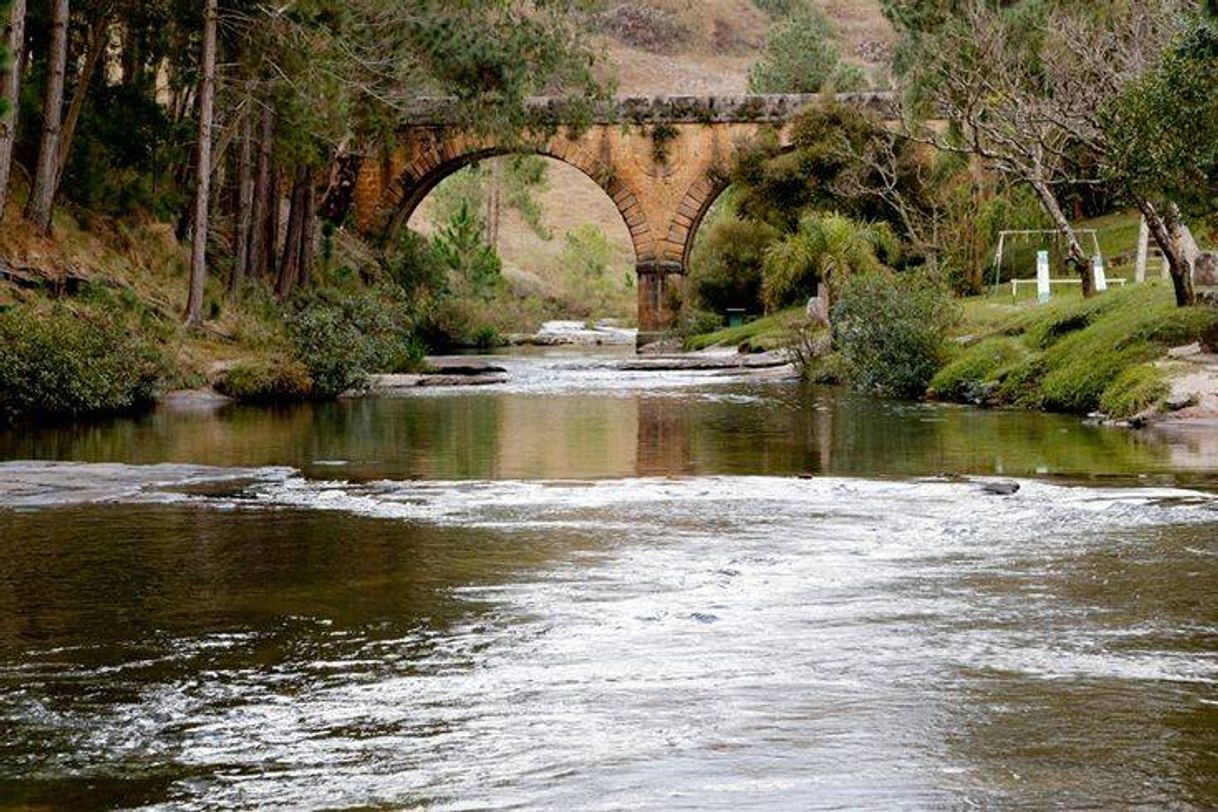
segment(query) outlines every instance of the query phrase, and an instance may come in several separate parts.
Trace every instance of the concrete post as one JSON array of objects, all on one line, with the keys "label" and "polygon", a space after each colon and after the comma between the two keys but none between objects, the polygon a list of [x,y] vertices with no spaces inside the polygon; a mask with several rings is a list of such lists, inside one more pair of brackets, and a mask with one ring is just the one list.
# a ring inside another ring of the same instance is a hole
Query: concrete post
[{"label": "concrete post", "polygon": [[1137,248],[1135,272],[1135,282],[1140,283],[1145,282],[1146,276],[1150,237],[1148,224],[1144,216],[1140,221],[1139,234]]}]

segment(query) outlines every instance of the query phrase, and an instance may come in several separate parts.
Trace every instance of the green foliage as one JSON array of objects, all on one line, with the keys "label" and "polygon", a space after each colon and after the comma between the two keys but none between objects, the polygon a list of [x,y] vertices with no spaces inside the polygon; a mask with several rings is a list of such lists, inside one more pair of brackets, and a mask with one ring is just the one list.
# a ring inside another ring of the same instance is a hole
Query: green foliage
[{"label": "green foliage", "polygon": [[65,168],[64,191],[74,202],[90,210],[111,216],[124,216],[144,211],[164,220],[176,216],[185,199],[186,190],[175,183],[172,174],[174,164],[185,159],[186,152],[181,145],[190,143],[190,124],[174,125],[165,108],[136,87],[120,86],[101,86],[94,90],[92,102],[82,112],[70,160]]},{"label": "green foliage", "polygon": [[843,92],[867,89],[866,75],[858,68],[843,62],[837,51],[828,41],[833,30],[823,14],[810,7],[784,18],[774,26],[769,33],[764,52],[749,70],[749,91],[755,93],[815,93],[827,89]]},{"label": "green foliage", "polygon": [[434,239],[433,245],[436,256],[448,273],[448,280],[456,293],[489,299],[501,278],[502,263],[494,248],[485,241],[485,225],[464,200],[446,225],[441,229]]},{"label": "green foliage", "polygon": [[778,238],[778,231],[768,224],[755,221],[741,220],[729,211],[726,216],[714,220],[696,245],[692,257],[689,283],[699,305],[721,315],[729,308],[741,308],[751,312],[760,312],[764,307],[761,296],[762,286],[762,267],[766,249]]},{"label": "green foliage", "polygon": [[1127,83],[1119,97],[1104,110],[1104,121],[1111,142],[1107,173],[1111,180],[1126,185],[1152,199],[1171,199],[1183,205],[1187,211],[1202,216],[1213,216],[1218,209],[1218,19],[1194,19],[1187,34],[1168,52],[1159,68]]},{"label": "green foliage", "polygon": [[851,386],[861,391],[915,398],[924,394],[930,381],[944,363],[946,335],[958,318],[958,311],[948,291],[939,281],[920,273],[897,275],[881,272],[868,272],[847,278],[833,310],[833,326],[843,370]]},{"label": "green foliage", "polygon": [[543,193],[549,188],[549,163],[544,157],[533,155],[515,155],[505,160],[504,181],[504,202],[508,207],[517,210],[525,222],[536,235],[544,240],[550,240],[553,236],[544,223],[544,211],[536,195]]},{"label": "green foliage", "polygon": [[312,382],[307,368],[301,363],[293,359],[259,359],[261,360],[239,362],[222,371],[212,385],[221,394],[241,402],[267,404],[291,402],[309,399],[312,394]]},{"label": "green foliage", "polygon": [[792,149],[783,150],[773,132],[765,131],[752,143],[739,150],[730,177],[738,213],[742,218],[763,221],[785,231],[796,231],[801,216],[809,208],[842,211],[853,216],[876,219],[883,211],[867,201],[844,195],[837,182],[852,165],[851,154],[862,152],[869,139],[876,135],[876,125],[863,113],[852,107],[834,102],[810,107],[793,122],[791,133]]},{"label": "green foliage", "polygon": [[899,254],[900,247],[890,227],[883,223],[868,224],[858,223],[839,213],[821,215],[814,214],[804,217],[797,232],[771,245],[765,252],[762,289],[763,299],[768,309],[774,311],[807,299],[815,294],[819,283],[828,284],[832,290],[840,290],[845,279],[851,275],[875,273],[886,265],[892,265]]},{"label": "green foliage", "polygon": [[296,356],[307,371],[312,383],[310,395],[318,399],[332,399],[349,390],[364,387],[368,374],[399,368],[419,350],[413,339],[408,316],[400,304],[371,292],[352,294],[317,289],[293,300],[291,311],[287,317],[287,331]]},{"label": "green foliage", "polygon": [[395,234],[392,242],[383,251],[378,259],[385,274],[400,290],[404,300],[412,301],[429,296],[434,292],[443,290],[446,285],[445,260],[433,241],[415,231],[403,228]]},{"label": "green foliage", "polygon": [[55,305],[47,308],[19,307],[0,314],[0,417],[39,415],[64,416],[122,412],[150,405],[169,370],[168,361],[138,327],[109,309]]}]

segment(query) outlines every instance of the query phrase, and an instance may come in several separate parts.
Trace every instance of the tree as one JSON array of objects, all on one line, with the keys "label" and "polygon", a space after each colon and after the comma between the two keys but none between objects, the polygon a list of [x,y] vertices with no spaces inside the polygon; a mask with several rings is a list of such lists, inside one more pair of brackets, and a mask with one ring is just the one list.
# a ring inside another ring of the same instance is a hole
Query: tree
[{"label": "tree", "polygon": [[1190,215],[1211,215],[1218,210],[1218,19],[1195,18],[1169,49],[1161,63],[1124,85],[1118,96],[1102,109],[1100,119],[1109,137],[1109,175],[1148,199],[1178,201]]},{"label": "tree", "polygon": [[749,69],[749,91],[756,93],[816,93],[828,88],[841,92],[866,89],[867,81],[861,70],[855,66],[843,63],[836,49],[828,42],[832,29],[827,19],[818,11],[810,8],[794,14],[774,26],[768,36],[763,54]]},{"label": "tree", "polygon": [[840,214],[834,213],[825,215],[812,214],[804,217],[797,232],[773,244],[765,253],[763,271],[763,297],[769,310],[774,311],[798,302],[816,292],[818,284],[827,284],[831,292],[839,288],[850,275],[875,272],[896,261],[900,247],[890,228],[884,223],[858,223]]},{"label": "tree", "polygon": [[[1181,24],[1189,6],[1176,0],[1145,0],[1113,16],[1086,9],[1057,9],[1049,20],[1043,49],[1044,73],[1052,102],[1044,112],[1097,163],[1106,182],[1140,209],[1154,238],[1167,260],[1179,306],[1194,304],[1191,261],[1185,251],[1183,220],[1176,202],[1205,188],[1204,170],[1181,183],[1173,183],[1164,175],[1204,160],[1207,152],[1218,162],[1218,149],[1204,137],[1209,126],[1211,138],[1218,135],[1218,126],[1212,120],[1218,106],[1204,101],[1206,92],[1218,91],[1218,80],[1208,79],[1218,62],[1175,70]],[[1169,130],[1155,135],[1155,141],[1131,145],[1126,138],[1128,123],[1151,120],[1141,115],[1155,107],[1177,120]],[[1161,163],[1164,147],[1174,141],[1182,147],[1167,164]],[[1148,88],[1142,86],[1162,70],[1174,74]],[[1196,87],[1198,79],[1210,87]],[[1190,106],[1190,97],[1202,107]],[[1213,188],[1218,201],[1218,183]]]},{"label": "tree", "polygon": [[2,219],[7,200],[7,192],[17,131],[20,94],[21,63],[23,59],[24,44],[25,0],[0,0],[0,19],[4,19],[3,37],[0,41],[0,219]]},{"label": "tree", "polygon": [[485,224],[464,202],[446,226],[441,228],[434,241],[435,250],[443,265],[448,269],[450,282],[458,285],[465,291],[475,296],[489,298],[491,291],[501,278],[501,260],[495,251],[485,240]]},{"label": "tree", "polygon": [[[1055,100],[1046,91],[1042,50],[1047,7],[1034,2],[1005,11],[992,9],[986,4],[976,3],[917,40],[917,57],[904,77],[908,120],[918,121],[908,135],[940,150],[974,156],[990,167],[1030,187],[1066,245],[1066,262],[1079,278],[1084,296],[1093,295],[1094,283],[1090,260],[1058,198],[1057,188],[1064,183],[1092,183],[1092,178],[1071,174],[1070,150],[1074,143],[1055,115]],[[926,120],[945,117],[952,126],[945,132]]]},{"label": "tree", "polygon": [[51,34],[48,61],[48,76],[43,107],[42,138],[35,170],[33,186],[26,210],[26,216],[43,232],[49,234],[51,230],[54,198],[59,165],[59,153],[67,53],[67,40],[70,15],[69,0],[52,0]]},{"label": "tree", "polygon": [[210,191],[212,170],[212,131],[214,110],[216,55],[217,0],[204,0],[203,40],[200,64],[201,80],[199,90],[199,116],[194,221],[188,298],[185,320],[188,327],[199,327],[202,323],[202,305],[207,274],[206,255],[209,220]]}]

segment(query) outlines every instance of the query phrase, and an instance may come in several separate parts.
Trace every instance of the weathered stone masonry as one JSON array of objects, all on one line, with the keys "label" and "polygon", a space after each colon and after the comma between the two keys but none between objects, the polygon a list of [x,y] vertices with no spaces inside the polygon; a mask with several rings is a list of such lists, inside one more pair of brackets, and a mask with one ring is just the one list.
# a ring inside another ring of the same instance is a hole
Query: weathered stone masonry
[{"label": "weathered stone masonry", "polygon": [[[818,95],[724,97],[673,97],[615,100],[594,111],[591,124],[574,133],[564,126],[549,127],[556,132],[504,146],[469,134],[447,120],[448,103],[440,98],[420,105],[401,132],[394,148],[361,161],[355,192],[355,217],[359,228],[367,234],[402,226],[435,185],[452,172],[485,158],[510,152],[529,152],[549,156],[580,169],[610,196],[629,230],[635,252],[638,277],[640,342],[647,341],[670,325],[665,305],[670,287],[681,284],[697,229],[712,203],[724,189],[735,150],[756,137],[763,128],[773,129],[782,145],[789,145],[791,121],[800,110],[824,100]],[[539,98],[531,102],[540,119],[560,125],[566,120],[562,99]],[[845,94],[838,100],[887,114],[890,105],[886,94]]]}]

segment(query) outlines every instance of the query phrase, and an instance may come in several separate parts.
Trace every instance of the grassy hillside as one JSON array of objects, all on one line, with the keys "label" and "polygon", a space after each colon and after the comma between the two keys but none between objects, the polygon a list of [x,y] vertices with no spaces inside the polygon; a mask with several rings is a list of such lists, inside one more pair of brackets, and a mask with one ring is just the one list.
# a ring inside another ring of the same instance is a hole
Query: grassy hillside
[{"label": "grassy hillside", "polygon": [[[625,3],[607,0],[603,5],[609,12],[622,6],[657,10],[670,20],[677,34],[661,47],[638,45],[637,38],[609,32],[605,36],[608,76],[616,79],[620,93],[631,95],[739,94],[746,91],[748,69],[763,47],[772,19],[751,0],[637,0]],[[894,35],[881,12],[879,0],[812,0],[812,5],[822,10],[834,26],[834,43],[845,59],[867,68],[875,67]]]}]

